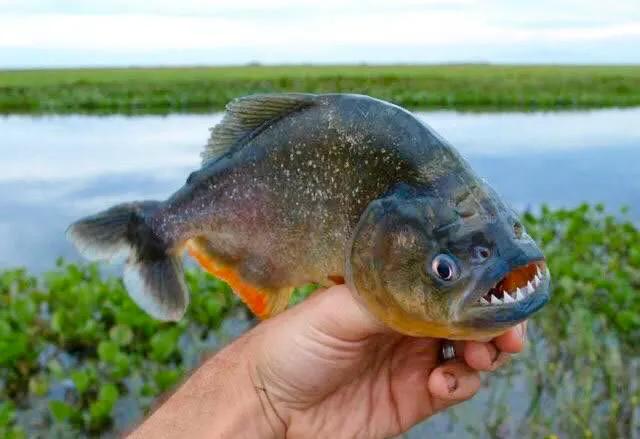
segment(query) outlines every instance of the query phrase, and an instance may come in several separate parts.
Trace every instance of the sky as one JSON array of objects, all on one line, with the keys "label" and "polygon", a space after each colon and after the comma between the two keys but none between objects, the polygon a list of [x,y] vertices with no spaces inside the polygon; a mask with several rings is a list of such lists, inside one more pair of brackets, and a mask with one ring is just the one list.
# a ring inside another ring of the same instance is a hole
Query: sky
[{"label": "sky", "polygon": [[72,67],[87,66],[213,65],[315,63],[449,63],[472,62],[510,63],[569,63],[590,64],[613,63],[640,64],[640,0],[437,0],[231,0],[0,0],[0,68]]}]

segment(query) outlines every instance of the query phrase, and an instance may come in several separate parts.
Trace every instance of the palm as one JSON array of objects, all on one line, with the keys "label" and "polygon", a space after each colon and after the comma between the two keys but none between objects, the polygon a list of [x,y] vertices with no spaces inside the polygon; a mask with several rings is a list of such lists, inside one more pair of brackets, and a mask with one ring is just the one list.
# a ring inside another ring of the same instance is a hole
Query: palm
[{"label": "palm", "polygon": [[[297,394],[289,394],[289,406],[299,411],[299,415],[289,430],[295,432],[297,428],[304,431],[314,424],[320,437],[322,431],[340,431],[347,437],[363,436],[368,437],[386,437],[400,433],[432,413],[434,409],[429,392],[415,391],[419,389],[427,389],[427,382],[430,372],[436,365],[438,342],[433,340],[419,340],[389,335],[378,335],[362,341],[347,344],[339,343],[324,346],[323,360],[335,364],[332,368],[317,367],[324,372],[318,375],[308,368],[283,379],[303,390]],[[410,401],[405,397],[411,395]],[[321,419],[323,423],[314,422]]]},{"label": "palm", "polygon": [[[466,386],[449,390],[438,360],[440,341],[436,339],[408,337],[389,332],[377,323],[352,300],[345,288],[339,288],[343,291],[320,293],[303,304],[287,312],[289,316],[285,326],[276,319],[261,324],[256,366],[259,385],[267,393],[269,402],[292,437],[311,435],[322,437],[336,431],[347,437],[383,437],[398,434],[437,411],[472,396],[479,386],[478,377],[461,359],[452,361],[446,366],[456,371],[456,375],[468,373]],[[273,343],[278,340],[291,340],[286,343]]]}]

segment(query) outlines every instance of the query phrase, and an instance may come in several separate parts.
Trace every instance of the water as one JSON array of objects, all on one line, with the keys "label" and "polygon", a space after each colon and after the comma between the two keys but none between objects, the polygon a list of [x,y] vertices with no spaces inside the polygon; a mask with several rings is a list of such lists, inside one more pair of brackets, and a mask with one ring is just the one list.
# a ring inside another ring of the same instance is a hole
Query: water
[{"label": "water", "polygon": [[[64,230],[72,220],[122,201],[145,199],[162,199],[180,186],[192,169],[198,166],[199,154],[208,134],[207,128],[220,121],[221,114],[132,117],[97,117],[87,116],[37,117],[12,116],[0,119],[0,268],[23,265],[36,272],[52,267],[55,258],[61,255],[73,260],[78,256],[64,239]],[[501,194],[519,209],[534,208],[544,202],[557,206],[573,206],[583,201],[603,202],[612,209],[628,204],[634,219],[640,218],[640,109],[583,112],[478,114],[447,112],[419,113],[421,117],[460,150],[480,175],[484,176]],[[525,421],[536,378],[545,368],[544,341],[540,336],[530,336],[530,347],[513,366],[490,378],[491,382],[473,400],[415,427],[406,437],[469,437],[467,427],[485,425],[504,406],[512,413],[507,426],[513,430]],[[123,429],[141,415],[138,399],[127,397],[119,401],[115,411],[116,429]],[[201,349],[210,349],[225,341],[216,332],[199,345],[182,342],[181,347],[189,365],[196,365]],[[32,420],[47,412],[46,400],[42,399],[23,415]],[[247,321],[226,321],[239,324],[238,328],[225,328],[221,333],[235,335],[247,328]],[[62,382],[54,390],[63,392],[67,383]],[[550,388],[571,386],[569,381]],[[503,438],[515,436],[502,432]]]},{"label": "water", "polygon": [[[220,120],[221,114],[129,117],[71,116],[36,117],[10,116],[0,120],[0,268],[24,266],[36,272],[51,268],[57,255],[76,260],[77,255],[64,238],[64,230],[72,220],[123,201],[164,198],[183,184],[189,172],[199,165],[199,153],[208,135],[208,128]],[[460,113],[445,111],[419,113],[421,117],[460,150],[476,170],[518,209],[526,209],[546,202],[554,206],[573,206],[583,201],[603,202],[612,209],[628,204],[635,219],[640,217],[640,109],[540,113]]]}]

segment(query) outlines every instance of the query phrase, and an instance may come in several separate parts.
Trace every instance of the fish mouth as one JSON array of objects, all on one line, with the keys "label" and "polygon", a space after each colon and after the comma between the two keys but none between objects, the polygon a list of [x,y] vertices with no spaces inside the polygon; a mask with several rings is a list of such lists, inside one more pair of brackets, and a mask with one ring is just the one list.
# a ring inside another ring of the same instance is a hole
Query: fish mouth
[{"label": "fish mouth", "polygon": [[550,276],[549,271],[544,260],[540,260],[531,262],[523,266],[517,267],[510,271],[501,279],[497,282],[484,294],[476,299],[474,305],[479,306],[503,306],[525,301],[530,297],[545,291]]},{"label": "fish mouth", "polygon": [[550,273],[544,259],[539,259],[515,267],[494,282],[490,288],[474,294],[466,300],[466,323],[476,327],[505,327],[513,325],[523,320],[546,304],[549,299]]}]

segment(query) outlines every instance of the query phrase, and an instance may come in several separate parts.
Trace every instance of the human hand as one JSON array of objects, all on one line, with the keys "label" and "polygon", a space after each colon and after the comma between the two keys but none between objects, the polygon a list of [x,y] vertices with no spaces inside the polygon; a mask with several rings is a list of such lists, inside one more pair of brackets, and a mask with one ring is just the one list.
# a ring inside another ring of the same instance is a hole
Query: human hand
[{"label": "human hand", "polygon": [[490,342],[454,342],[457,358],[443,363],[439,363],[440,339],[405,337],[386,328],[358,304],[345,286],[341,285],[313,295],[302,303],[273,318],[263,322],[208,360],[132,434],[130,438],[291,437],[387,437],[397,435],[437,412],[472,397],[480,388],[479,371],[491,371],[504,364],[510,354],[523,349],[525,327],[523,323]]},{"label": "human hand", "polygon": [[521,324],[490,342],[454,342],[457,358],[443,363],[439,362],[439,353],[442,341],[438,339],[407,337],[387,329],[357,303],[345,286],[341,285],[315,294],[303,303],[272,319],[262,323],[253,331],[247,343],[250,352],[249,369],[264,412],[275,435],[279,437],[385,437],[397,435],[439,411],[471,398],[480,388],[479,371],[493,371],[507,361],[510,353],[520,352],[524,345],[525,324]]}]

